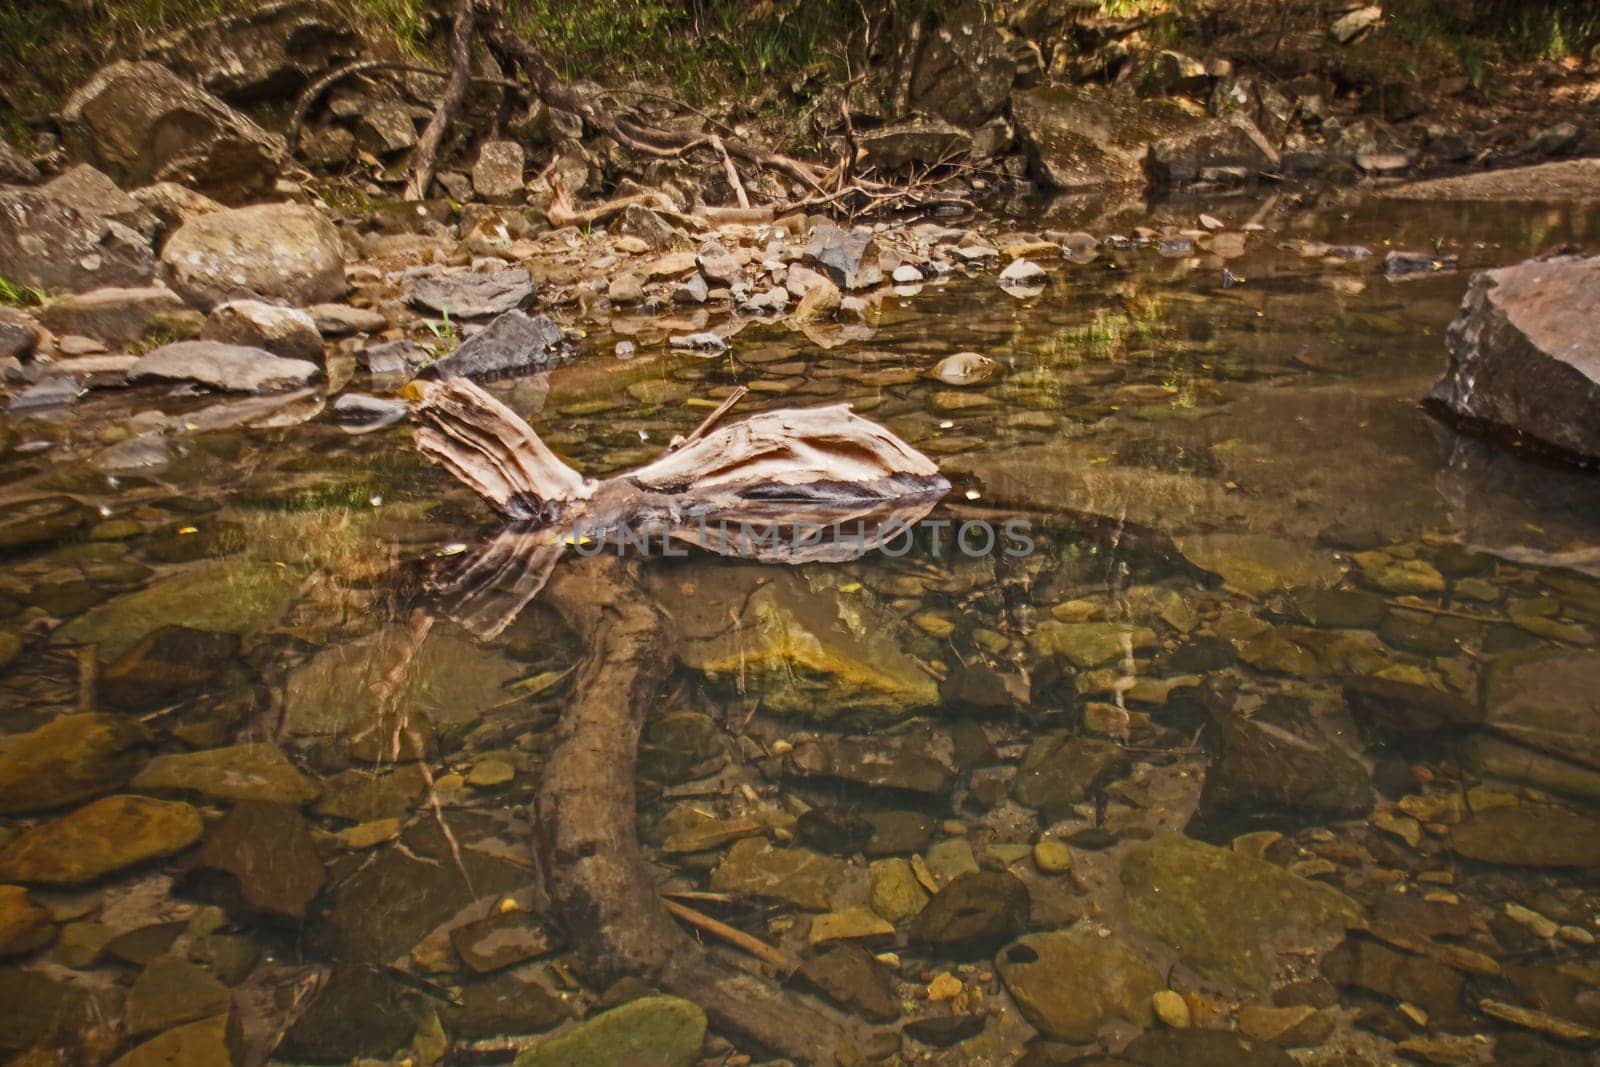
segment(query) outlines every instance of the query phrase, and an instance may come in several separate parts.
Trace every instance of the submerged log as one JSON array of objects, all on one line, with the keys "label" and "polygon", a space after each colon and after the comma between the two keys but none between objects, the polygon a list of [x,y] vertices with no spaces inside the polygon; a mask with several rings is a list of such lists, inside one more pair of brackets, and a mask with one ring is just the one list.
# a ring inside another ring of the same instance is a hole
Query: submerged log
[{"label": "submerged log", "polygon": [[774,531],[846,521],[873,522],[877,532],[847,541],[765,542],[750,555],[790,561],[852,558],[874,547],[888,522],[908,527],[928,512],[950,487],[933,462],[888,431],[840,406],[762,413],[721,429],[700,428],[674,450],[632,472],[602,481],[587,479],[561,461],[513,411],[465,378],[416,384],[417,446],[513,520],[494,540],[430,583],[448,613],[480,635],[498,634],[541,590],[586,649],[542,775],[533,812],[537,856],[555,918],[565,927],[591,981],[601,986],[626,975],[638,976],[701,1005],[716,1026],[795,1062],[831,1067],[886,1055],[898,1047],[895,1033],[874,1029],[820,1001],[724,963],[675,922],[637,838],[635,786],[638,740],[675,660],[667,619],[636,579],[637,562],[609,556],[581,559],[556,574],[555,565],[569,545],[624,536],[642,526],[715,551],[738,553],[741,544],[709,535],[724,518]]}]

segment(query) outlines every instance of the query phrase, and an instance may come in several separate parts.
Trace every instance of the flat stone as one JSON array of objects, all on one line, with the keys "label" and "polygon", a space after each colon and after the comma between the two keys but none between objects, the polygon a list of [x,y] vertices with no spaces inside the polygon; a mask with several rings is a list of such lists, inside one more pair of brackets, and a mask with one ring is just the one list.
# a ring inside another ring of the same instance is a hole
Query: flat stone
[{"label": "flat stone", "polygon": [[522,911],[507,911],[470,923],[455,927],[450,932],[450,942],[470,969],[479,974],[489,973],[549,954],[563,947],[560,939],[534,917]]},{"label": "flat stone", "polygon": [[198,812],[187,804],[154,800],[135,796],[113,796],[100,799],[59,818],[30,827],[0,850],[0,879],[30,884],[75,885],[91,882],[106,874],[149,860],[182,851],[197,841],[204,829]]},{"label": "flat stone", "polygon": [[187,1024],[168,1031],[136,1047],[112,1063],[111,1067],[211,1067],[238,1062],[228,1036],[229,1026],[227,1014]]},{"label": "flat stone", "polygon": [[320,367],[306,360],[282,358],[262,349],[202,340],[175,343],[158,348],[138,360],[128,371],[129,382],[156,380],[165,381],[194,382],[221,390],[252,393],[302,386],[320,376]]},{"label": "flat stone", "polygon": [[1108,741],[1055,734],[1039,738],[1032,743],[1020,763],[1011,794],[1018,803],[1038,809],[1050,822],[1064,817],[1073,806],[1094,794],[1109,781],[1122,773],[1127,764],[1127,757],[1121,746]]},{"label": "flat stone", "polygon": [[405,280],[407,299],[417,308],[459,320],[497,316],[515,310],[526,310],[532,302],[535,290],[533,279],[528,270],[517,268],[478,271],[460,268],[424,267],[408,271]]},{"label": "flat stone", "polygon": [[829,904],[829,891],[845,873],[846,865],[841,860],[805,849],[778,847],[761,838],[747,838],[734,844],[711,875],[711,885],[714,890],[783,900],[812,911],[825,911]]},{"label": "flat stone", "polygon": [[299,580],[290,571],[267,563],[239,562],[215,564],[186,571],[137,591],[116,598],[67,623],[55,632],[55,638],[64,642],[98,645],[102,656],[115,659],[148,634],[168,624],[179,623],[195,629],[249,635],[279,618]]},{"label": "flat stone", "polygon": [[874,912],[891,923],[899,923],[914,917],[927,905],[931,897],[917,878],[909,862],[903,859],[895,858],[873,862],[869,868],[871,906]]},{"label": "flat stone", "polygon": [[1121,1061],[1141,1067],[1171,1067],[1182,1064],[1186,1067],[1296,1067],[1297,1061],[1282,1049],[1225,1031],[1194,1028],[1181,1030],[1152,1030],[1138,1036],[1123,1050]]},{"label": "flat stone", "polygon": [[372,309],[352,307],[344,304],[327,303],[313,305],[305,309],[319,333],[326,337],[341,337],[357,334],[380,333],[388,327],[388,319],[382,312]]},{"label": "flat stone", "polygon": [[1198,567],[1222,577],[1228,584],[1255,596],[1302,587],[1327,586],[1338,581],[1345,569],[1328,551],[1298,542],[1252,534],[1220,533],[1185,537],[1180,546],[1185,556]]},{"label": "flat stone", "polygon": [[201,338],[233,345],[256,348],[287,358],[318,362],[323,357],[323,339],[312,317],[305,311],[252,300],[233,300],[219,304],[212,309],[201,332]]},{"label": "flat stone", "polygon": [[26,889],[19,886],[0,885],[0,959],[28,954],[49,943],[56,934],[49,910],[30,896]]},{"label": "flat stone", "polygon": [[915,746],[908,744],[889,746],[867,739],[828,738],[796,744],[785,767],[798,778],[830,778],[870,787],[936,796],[948,792],[954,780],[950,770],[927,753],[916,751]]},{"label": "flat stone", "polygon": [[145,761],[151,736],[141,724],[114,714],[82,713],[60,717],[29,733],[12,738],[0,754],[0,814],[25,814],[77,803],[123,786]]},{"label": "flat stone", "polygon": [[231,992],[205,969],[186,960],[168,956],[158,956],[147,965],[130,988],[125,1008],[124,1023],[130,1035],[135,1036],[168,1030],[182,1024],[227,1013],[231,1004]]},{"label": "flat stone", "polygon": [[495,140],[482,143],[472,171],[473,190],[480,198],[492,203],[510,203],[521,199],[524,192],[524,171],[526,164],[525,152],[520,142],[505,140]]},{"label": "flat stone", "polygon": [[1024,925],[1028,910],[1028,892],[1019,880],[1007,873],[980,871],[961,876],[942,888],[911,922],[910,940],[937,953],[968,958],[986,953],[1017,935]]},{"label": "flat stone", "polygon": [[1279,975],[1280,951],[1331,946],[1360,915],[1358,905],[1334,889],[1293,875],[1270,863],[1169,834],[1137,846],[1124,860],[1120,877],[1134,922],[1142,931],[1167,943],[1191,966],[1261,993],[1267,991]]},{"label": "flat stone", "polygon": [[134,288],[106,288],[62,297],[52,301],[39,311],[39,321],[54,333],[83,335],[94,338],[108,346],[124,347],[142,339],[154,323],[164,317],[184,312],[187,306],[177,294],[162,285]]},{"label": "flat stone", "polygon": [[663,1067],[692,1067],[700,1054],[707,1028],[704,1012],[692,1002],[672,997],[650,995],[589,1018],[571,1029],[543,1041],[518,1055],[514,1067],[629,1067],[646,1062]]},{"label": "flat stone", "polygon": [[204,631],[174,625],[161,628],[149,634],[102,669],[96,686],[100,699],[110,706],[134,712],[148,711],[176,701],[198,690],[237,658],[241,645],[239,635]]},{"label": "flat stone", "polygon": [[321,890],[326,879],[321,856],[295,807],[253,800],[238,803],[207,835],[204,844],[188,865],[183,880],[186,891],[247,915],[258,915],[281,921],[304,920],[310,902]]},{"label": "flat stone", "polygon": [[459,1038],[482,1038],[544,1031],[571,1017],[572,1009],[563,999],[544,987],[529,972],[529,967],[502,971],[462,987],[459,1006],[451,1005],[441,1008],[440,1015],[448,1033]]},{"label": "flat stone", "polygon": [[1099,667],[1123,658],[1133,649],[1149,647],[1156,643],[1156,634],[1147,628],[1102,621],[1063,622],[1052,619],[1041,622],[1028,640],[1036,655],[1043,656],[1055,654],[1063,655],[1075,665],[1083,669]]},{"label": "flat stone", "polygon": [[1095,1041],[1102,1024],[1119,1019],[1139,1027],[1149,1027],[1153,1020],[1152,997],[1165,986],[1161,972],[1129,946],[1114,938],[1101,938],[1089,930],[1071,929],[1025,936],[998,954],[995,967],[1026,1020],[1044,1033],[1061,1040],[1081,1043]]},{"label": "flat stone", "polygon": [[191,792],[215,801],[267,801],[298,806],[317,798],[320,788],[296,768],[276,745],[270,742],[254,742],[225,748],[155,757],[134,779],[130,786],[138,790]]},{"label": "flat stone", "polygon": [[798,978],[818,990],[845,1009],[876,1022],[892,1022],[900,1017],[900,1003],[894,992],[888,971],[865,949],[850,943],[832,946],[805,960],[797,974]]},{"label": "flat stone", "polygon": [[1515,741],[1594,768],[1600,768],[1600,653],[1574,650],[1543,650],[1498,656],[1490,665],[1484,681],[1484,700],[1487,723],[1495,731]]},{"label": "flat stone", "polygon": [[1451,827],[1448,842],[1454,852],[1469,859],[1520,867],[1565,867],[1592,868],[1600,865],[1600,819],[1542,805],[1524,804],[1499,807],[1474,813],[1470,818]]}]

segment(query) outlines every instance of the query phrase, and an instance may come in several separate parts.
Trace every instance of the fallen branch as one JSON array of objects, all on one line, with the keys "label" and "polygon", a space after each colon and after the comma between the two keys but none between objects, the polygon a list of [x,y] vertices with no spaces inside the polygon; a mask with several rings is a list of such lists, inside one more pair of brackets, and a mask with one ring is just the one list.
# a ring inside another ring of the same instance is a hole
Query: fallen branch
[{"label": "fallen branch", "polygon": [[[293,153],[297,148],[299,137],[311,109],[327,90],[339,82],[358,75],[380,72],[411,73],[445,79],[451,74],[424,65],[395,61],[370,59],[354,61],[337,68],[310,83],[301,93],[283,135],[289,150]],[[521,88],[515,83],[501,78],[471,77],[468,82],[496,86],[515,90]]]},{"label": "fallen branch", "polygon": [[534,809],[536,849],[556,918],[564,925],[592,981],[602,985],[628,975],[641,975],[702,1006],[715,1026],[799,1063],[825,1067],[888,1050],[887,1043],[856,1020],[807,997],[723,965],[674,923],[667,903],[660,898],[636,837],[635,783],[637,747],[647,713],[655,707],[673,660],[666,622],[627,564],[612,557],[580,561],[551,581],[547,597],[587,650],[543,773]]},{"label": "fallen branch", "polygon": [[719,938],[777,969],[781,974],[788,974],[798,968],[799,962],[781,951],[740,930],[678,902],[664,897],[662,902],[670,914],[686,923]]},{"label": "fallen branch", "polygon": [[470,76],[472,39],[474,22],[473,0],[458,0],[452,24],[450,47],[451,65],[446,90],[418,141],[413,159],[412,172],[404,194],[406,200],[416,201],[424,198],[432,182],[439,150],[446,132],[465,102]]}]

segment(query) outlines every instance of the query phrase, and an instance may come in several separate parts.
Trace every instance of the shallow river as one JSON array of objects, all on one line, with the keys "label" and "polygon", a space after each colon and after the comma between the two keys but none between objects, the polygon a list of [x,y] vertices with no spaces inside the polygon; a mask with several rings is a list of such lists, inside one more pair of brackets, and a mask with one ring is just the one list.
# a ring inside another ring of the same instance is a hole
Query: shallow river
[{"label": "shallow river", "polygon": [[[1227,260],[1169,237],[1048,265],[1048,287],[1013,296],[985,268],[886,297],[862,319],[810,329],[750,321],[719,357],[668,353],[665,336],[708,326],[688,312],[563,320],[583,331],[577,360],[547,375],[492,386],[581,472],[604,477],[648,461],[740,384],[751,390],[730,415],[843,400],[935,458],[954,488],[895,550],[804,566],[633,551],[640,587],[665,616],[675,662],[645,725],[637,777],[638,832],[664,897],[713,921],[690,927],[729,966],[771,970],[727,932],[742,931],[799,965],[787,993],[881,1037],[909,1064],[1588,1063],[1600,1030],[1600,476],[1543,464],[1454,433],[1420,409],[1470,272],[1600,235],[1600,214],[1528,205],[1435,206],[1359,200],[1313,209],[1240,198],[1097,216],[1072,208],[979,227],[1134,235],[1137,227],[1192,226],[1203,209],[1250,240]],[[350,1062],[523,1063],[742,1064],[765,1053],[717,1017],[702,1047],[694,1014],[633,979],[596,981],[540,890],[528,810],[587,654],[551,604],[459,580],[498,532],[486,506],[414,452],[406,425],[352,435],[310,396],[240,430],[217,400],[146,390],[92,392],[70,411],[0,421],[0,1061],[168,1063]],[[1390,249],[1459,257],[1461,270],[1391,281],[1381,265]],[[967,350],[997,361],[987,380],[948,385],[929,376],[940,359]],[[583,1017],[594,1021],[557,1046],[534,1038]],[[153,437],[154,411],[187,417]]]}]

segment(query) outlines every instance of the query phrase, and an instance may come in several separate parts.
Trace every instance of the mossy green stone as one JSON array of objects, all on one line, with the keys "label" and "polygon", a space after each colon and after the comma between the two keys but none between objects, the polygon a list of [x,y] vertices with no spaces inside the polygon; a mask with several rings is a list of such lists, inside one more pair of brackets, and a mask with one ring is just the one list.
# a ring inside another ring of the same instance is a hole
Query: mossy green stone
[{"label": "mossy green stone", "polygon": [[60,642],[98,645],[101,659],[115,659],[151,631],[174,622],[195,629],[248,635],[274,622],[284,611],[298,583],[298,576],[289,568],[259,562],[231,562],[192,569],[99,606],[55,631]]},{"label": "mossy green stone", "polygon": [[700,1054],[707,1027],[704,1011],[690,1001],[668,996],[651,996],[635,1000],[585,1021],[519,1054],[514,1067],[619,1067],[631,1063],[648,1063],[668,1067],[691,1067]]},{"label": "mossy green stone", "polygon": [[1174,835],[1164,835],[1138,846],[1125,858],[1120,875],[1133,921],[1142,931],[1171,945],[1188,964],[1207,974],[1264,994],[1277,978],[1281,951],[1291,949],[1326,949],[1339,940],[1362,912],[1355,902],[1331,887],[1293,875],[1271,863]]}]

